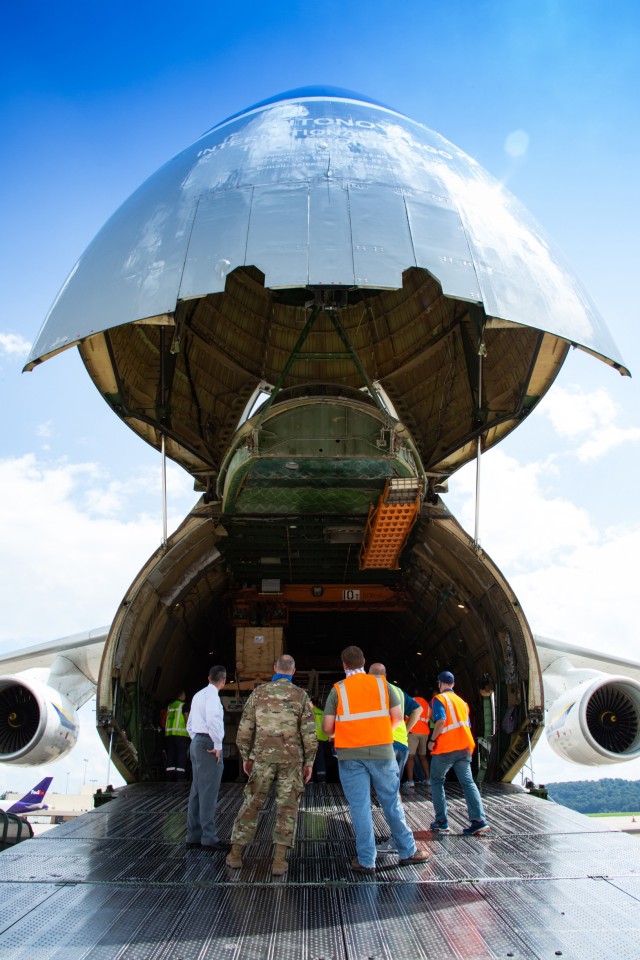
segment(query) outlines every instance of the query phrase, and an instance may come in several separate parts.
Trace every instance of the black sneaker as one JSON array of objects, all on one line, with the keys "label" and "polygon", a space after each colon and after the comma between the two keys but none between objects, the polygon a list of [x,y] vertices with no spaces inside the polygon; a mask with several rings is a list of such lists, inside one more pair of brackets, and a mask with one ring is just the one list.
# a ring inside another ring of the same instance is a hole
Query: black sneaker
[{"label": "black sneaker", "polygon": [[231,849],[231,844],[220,841],[213,844],[200,844],[201,849],[212,852],[223,852],[228,853]]}]

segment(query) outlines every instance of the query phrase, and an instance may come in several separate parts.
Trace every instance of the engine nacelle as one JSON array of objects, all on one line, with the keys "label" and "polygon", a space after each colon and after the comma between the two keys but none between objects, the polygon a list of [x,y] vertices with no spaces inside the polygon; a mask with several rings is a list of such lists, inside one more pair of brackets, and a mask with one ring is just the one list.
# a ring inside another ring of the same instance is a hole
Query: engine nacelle
[{"label": "engine nacelle", "polygon": [[554,752],[573,763],[596,765],[619,763],[640,757],[640,683],[630,678],[602,674],[585,681],[561,694],[547,713],[546,733],[547,739]]},{"label": "engine nacelle", "polygon": [[22,676],[6,676],[0,678],[0,762],[15,765],[32,766],[54,761],[66,755],[77,742],[79,731],[79,719],[76,710],[67,697],[39,680]]}]

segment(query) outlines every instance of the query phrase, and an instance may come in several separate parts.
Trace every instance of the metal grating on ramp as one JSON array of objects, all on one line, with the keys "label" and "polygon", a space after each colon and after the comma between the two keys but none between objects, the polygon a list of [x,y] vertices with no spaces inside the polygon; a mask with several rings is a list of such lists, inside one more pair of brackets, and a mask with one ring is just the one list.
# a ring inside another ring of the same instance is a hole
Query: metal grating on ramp
[{"label": "metal grating on ramp", "polygon": [[[81,960],[184,960],[212,958],[252,960],[483,960],[489,958],[596,960],[613,957],[640,960],[640,838],[602,830],[600,824],[506,785],[482,786],[483,799],[492,830],[488,836],[468,839],[458,832],[467,820],[458,786],[447,785],[453,834],[434,838],[427,829],[433,812],[427,787],[403,793],[407,821],[430,858],[423,865],[400,868],[395,853],[380,851],[375,875],[355,875],[348,866],[356,851],[346,805],[338,784],[309,784],[300,809],[296,846],[285,878],[271,877],[271,837],[275,808],[271,799],[262,815],[256,840],[247,850],[242,871],[230,871],[222,854],[184,848],[188,784],[142,784],[123,789],[113,802],[0,854],[0,957],[4,960]],[[228,836],[241,799],[241,785],[224,785],[219,808],[221,836]],[[379,842],[388,838],[388,828],[374,799],[374,826]]]}]

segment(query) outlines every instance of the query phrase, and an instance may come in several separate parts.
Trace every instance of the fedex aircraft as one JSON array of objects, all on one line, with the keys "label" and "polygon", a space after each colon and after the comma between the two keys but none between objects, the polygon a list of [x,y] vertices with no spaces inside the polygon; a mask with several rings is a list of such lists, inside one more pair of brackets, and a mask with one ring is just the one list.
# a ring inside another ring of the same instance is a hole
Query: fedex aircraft
[{"label": "fedex aircraft", "polygon": [[53,777],[47,777],[42,780],[18,801],[11,805],[5,812],[9,814],[24,815],[38,811],[48,809],[48,805],[43,802],[52,781]]},{"label": "fedex aircraft", "polygon": [[615,658],[535,635],[513,590],[473,532],[464,530],[446,506],[447,479],[465,464],[476,461],[480,491],[480,458],[533,414],[574,347],[628,376],[628,370],[598,311],[541,228],[508,191],[452,142],[391,108],[342,89],[304,88],[270,98],[220,122],[153,175],[115,213],[74,266],[33,345],[27,371],[71,347],[78,349],[93,384],[125,425],[192,475],[198,502],[141,569],[106,627],[28,649],[0,662],[0,762],[11,764],[49,763],[69,751],[77,739],[79,707],[96,694],[98,732],[125,781],[151,780],[161,775],[159,710],[178,688],[196,689],[214,660],[234,667],[236,630],[281,631],[301,675],[314,673],[320,699],[346,643],[357,643],[405,688],[427,690],[440,669],[454,671],[457,691],[473,706],[478,743],[478,776],[489,782],[511,782],[545,730],[552,748],[570,762],[614,765],[640,756],[640,663]]}]

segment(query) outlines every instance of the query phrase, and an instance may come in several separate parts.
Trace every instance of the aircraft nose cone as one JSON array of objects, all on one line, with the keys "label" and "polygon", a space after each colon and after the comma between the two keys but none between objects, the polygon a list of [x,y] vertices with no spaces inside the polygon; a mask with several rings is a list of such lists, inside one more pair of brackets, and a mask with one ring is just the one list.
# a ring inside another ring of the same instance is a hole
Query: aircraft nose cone
[{"label": "aircraft nose cone", "polygon": [[[223,292],[227,276],[240,266],[253,266],[264,274],[266,287],[283,290],[321,285],[400,290],[404,271],[420,266],[436,277],[445,296],[482,304],[487,317],[546,330],[623,365],[617,350],[595,308],[535,222],[509,192],[460,149],[429,128],[363,96],[334,88],[310,87],[271,97],[219,124],[160,169],[123,204],[80,259],[53,306],[31,352],[26,368],[78,341],[114,327],[143,320],[168,323],[179,301]],[[227,261],[224,271],[213,267]]]},{"label": "aircraft nose cone", "polygon": [[[473,457],[479,435],[486,450],[518,426],[552,384],[572,344],[577,344],[621,367],[622,362],[596,310],[533,219],[505,189],[465,153],[436,132],[387,107],[346,92],[310,88],[273,97],[218,124],[154,174],[118,210],[82,256],[54,304],[32,349],[27,369],[76,342],[98,389],[118,415],[147,442],[161,446],[206,489],[220,472],[233,440],[260,390],[311,390],[316,383],[325,394],[365,390],[399,422],[424,469],[443,479]],[[328,452],[321,443],[313,455]]]}]

